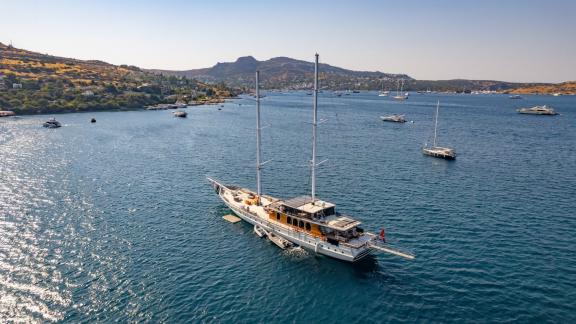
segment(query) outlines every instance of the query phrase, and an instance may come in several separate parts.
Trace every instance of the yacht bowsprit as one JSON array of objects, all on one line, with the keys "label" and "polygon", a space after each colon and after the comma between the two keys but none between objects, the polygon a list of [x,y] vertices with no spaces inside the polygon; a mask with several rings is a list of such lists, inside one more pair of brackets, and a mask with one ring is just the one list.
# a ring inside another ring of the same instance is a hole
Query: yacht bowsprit
[{"label": "yacht bowsprit", "polygon": [[318,53],[315,59],[314,86],[311,174],[311,195],[284,200],[261,193],[261,173],[264,163],[261,162],[261,134],[260,117],[259,72],[256,72],[256,97],[257,117],[256,166],[257,192],[234,185],[229,185],[212,178],[208,178],[219,197],[235,214],[245,221],[255,226],[258,233],[267,233],[268,238],[281,248],[285,248],[291,245],[297,245],[308,249],[316,253],[351,262],[359,260],[374,252],[383,252],[388,253],[409,259],[414,259],[414,255],[399,250],[389,245],[375,234],[366,231],[360,227],[361,222],[347,215],[342,214],[336,210],[336,205],[316,198],[316,168],[320,163],[316,162],[317,147],[316,143],[318,122],[317,115],[318,83]]}]

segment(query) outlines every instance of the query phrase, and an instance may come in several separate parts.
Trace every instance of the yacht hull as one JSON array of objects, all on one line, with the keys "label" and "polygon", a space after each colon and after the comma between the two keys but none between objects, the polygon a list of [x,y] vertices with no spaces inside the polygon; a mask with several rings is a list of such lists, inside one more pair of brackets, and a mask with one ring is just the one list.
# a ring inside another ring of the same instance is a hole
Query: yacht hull
[{"label": "yacht hull", "polygon": [[[348,247],[341,244],[337,246],[329,243],[319,238],[283,226],[260,216],[253,210],[260,207],[252,206],[252,210],[248,207],[246,208],[230,201],[231,200],[222,193],[228,190],[233,190],[213,181],[213,183],[218,185],[217,193],[221,200],[241,219],[255,226],[259,226],[265,230],[283,238],[294,244],[316,253],[324,255],[337,259],[349,262],[355,262],[369,255],[372,250],[368,243],[359,248]],[[246,189],[240,188],[240,190],[248,191]]]}]

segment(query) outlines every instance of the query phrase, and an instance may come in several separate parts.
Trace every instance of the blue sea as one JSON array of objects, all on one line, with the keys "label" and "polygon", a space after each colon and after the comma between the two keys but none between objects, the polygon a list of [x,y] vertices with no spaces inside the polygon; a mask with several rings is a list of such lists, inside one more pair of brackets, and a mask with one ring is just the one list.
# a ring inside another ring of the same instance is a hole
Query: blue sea
[{"label": "blue sea", "polygon": [[[385,227],[388,242],[417,255],[413,262],[389,255],[377,255],[354,265],[300,250],[282,251],[268,241],[257,237],[247,223],[230,224],[221,218],[231,211],[217,198],[205,177],[209,175],[230,184],[255,188],[255,102],[248,96],[219,105],[187,108],[188,119],[173,118],[170,111],[99,112],[56,115],[63,128],[45,130],[41,123],[51,116],[25,116],[0,119],[0,322],[149,322],[372,323],[405,322],[431,323],[494,322],[575,323],[576,317],[576,97],[526,96],[521,100],[511,100],[505,95],[412,94],[406,102],[397,102],[370,91],[338,97],[327,91],[320,94],[319,160],[329,159],[318,170],[318,197],[336,203],[338,210],[362,221],[365,229],[376,232]],[[263,172],[263,192],[281,199],[310,193],[310,176],[312,97],[303,92],[282,93],[271,92],[262,100],[263,160],[272,159]],[[455,162],[422,156],[421,146],[432,138],[434,110],[440,100],[438,144],[455,148],[458,156]],[[553,117],[520,115],[516,108],[547,104],[562,114]],[[407,124],[382,123],[380,115],[405,113]]]}]

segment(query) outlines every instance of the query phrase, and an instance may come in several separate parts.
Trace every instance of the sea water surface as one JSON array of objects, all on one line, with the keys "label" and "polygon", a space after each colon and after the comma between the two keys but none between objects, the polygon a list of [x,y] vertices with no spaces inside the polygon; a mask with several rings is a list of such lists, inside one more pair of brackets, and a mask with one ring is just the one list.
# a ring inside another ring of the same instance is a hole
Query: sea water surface
[{"label": "sea water surface", "polygon": [[[188,119],[173,118],[170,111],[103,112],[57,115],[64,126],[59,129],[44,129],[40,124],[50,116],[31,116],[0,119],[0,322],[255,322],[343,323],[356,322],[576,322],[576,97],[525,96],[523,100],[511,100],[505,95],[413,95],[404,103],[369,92],[339,97],[326,91],[320,95],[319,116],[327,121],[319,126],[319,160],[329,159],[318,171],[318,196],[337,204],[340,211],[358,217],[369,231],[385,228],[388,241],[417,254],[414,262],[387,255],[379,255],[354,265],[301,251],[282,251],[264,239],[258,238],[247,223],[228,224],[221,216],[230,212],[216,196],[205,177],[209,175],[231,184],[255,188],[255,105],[251,98],[230,101],[221,106],[188,107]],[[310,193],[308,161],[311,153],[311,96],[301,93],[270,93],[262,101],[263,135],[263,160],[272,159],[263,172],[263,192],[282,198]],[[422,156],[421,147],[431,135],[436,101],[440,100],[439,143],[457,149],[457,160],[452,162]],[[553,117],[516,114],[516,107],[549,104],[562,114]],[[404,112],[410,124],[381,123],[379,115]]]}]

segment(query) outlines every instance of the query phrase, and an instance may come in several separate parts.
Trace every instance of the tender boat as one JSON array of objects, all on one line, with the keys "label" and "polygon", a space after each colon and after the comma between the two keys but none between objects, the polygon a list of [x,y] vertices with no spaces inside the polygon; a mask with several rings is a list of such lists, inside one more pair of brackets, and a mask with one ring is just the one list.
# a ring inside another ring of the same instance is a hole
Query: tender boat
[{"label": "tender boat", "polygon": [[433,157],[440,158],[448,160],[453,160],[457,157],[454,149],[450,148],[437,146],[437,130],[438,120],[439,104],[439,100],[436,109],[435,119],[434,134],[433,145],[429,146],[425,145],[422,150],[424,155],[432,156]]},{"label": "tender boat", "polygon": [[519,95],[512,95],[508,97],[511,99],[521,99],[523,98]]},{"label": "tender boat", "polygon": [[281,248],[285,248],[288,243],[300,246],[316,253],[351,262],[358,261],[373,252],[384,252],[410,259],[414,259],[414,255],[397,249],[386,243],[383,229],[379,236],[366,231],[360,227],[361,222],[336,210],[335,204],[316,198],[316,167],[324,162],[316,163],[316,137],[318,121],[317,116],[318,84],[318,57],[316,53],[314,79],[312,160],[310,164],[311,170],[311,195],[297,197],[285,200],[262,194],[261,185],[261,174],[263,167],[267,162],[261,162],[261,134],[259,88],[259,72],[256,73],[256,191],[241,187],[224,183],[212,178],[208,178],[219,198],[239,217],[245,221],[266,231],[269,239]]},{"label": "tender boat", "polygon": [[262,238],[263,237],[267,236],[267,232],[263,229],[260,227],[256,225],[255,227],[254,225],[254,231],[258,236]]},{"label": "tender boat", "polygon": [[382,116],[380,117],[382,121],[388,122],[405,123],[406,121],[404,117],[404,115],[392,114],[394,115]]},{"label": "tender boat", "polygon": [[275,235],[273,232],[269,232],[271,233],[268,233],[268,239],[276,245],[282,249],[285,249],[290,247],[294,245],[289,241],[285,239],[280,236]]},{"label": "tender boat", "polygon": [[91,122],[90,120],[91,123],[96,123],[96,119],[95,118],[91,118]]},{"label": "tender boat", "polygon": [[545,105],[542,106],[537,106],[530,108],[522,108],[517,110],[517,112],[522,114],[543,115],[548,115],[550,116],[559,114],[553,109]]},{"label": "tender boat", "polygon": [[58,128],[62,126],[60,122],[59,122],[54,118],[50,118],[49,120],[43,123],[43,127],[50,128]]},{"label": "tender boat", "polygon": [[174,114],[174,117],[186,118],[187,116],[187,112],[183,111],[176,111],[172,114]]}]

